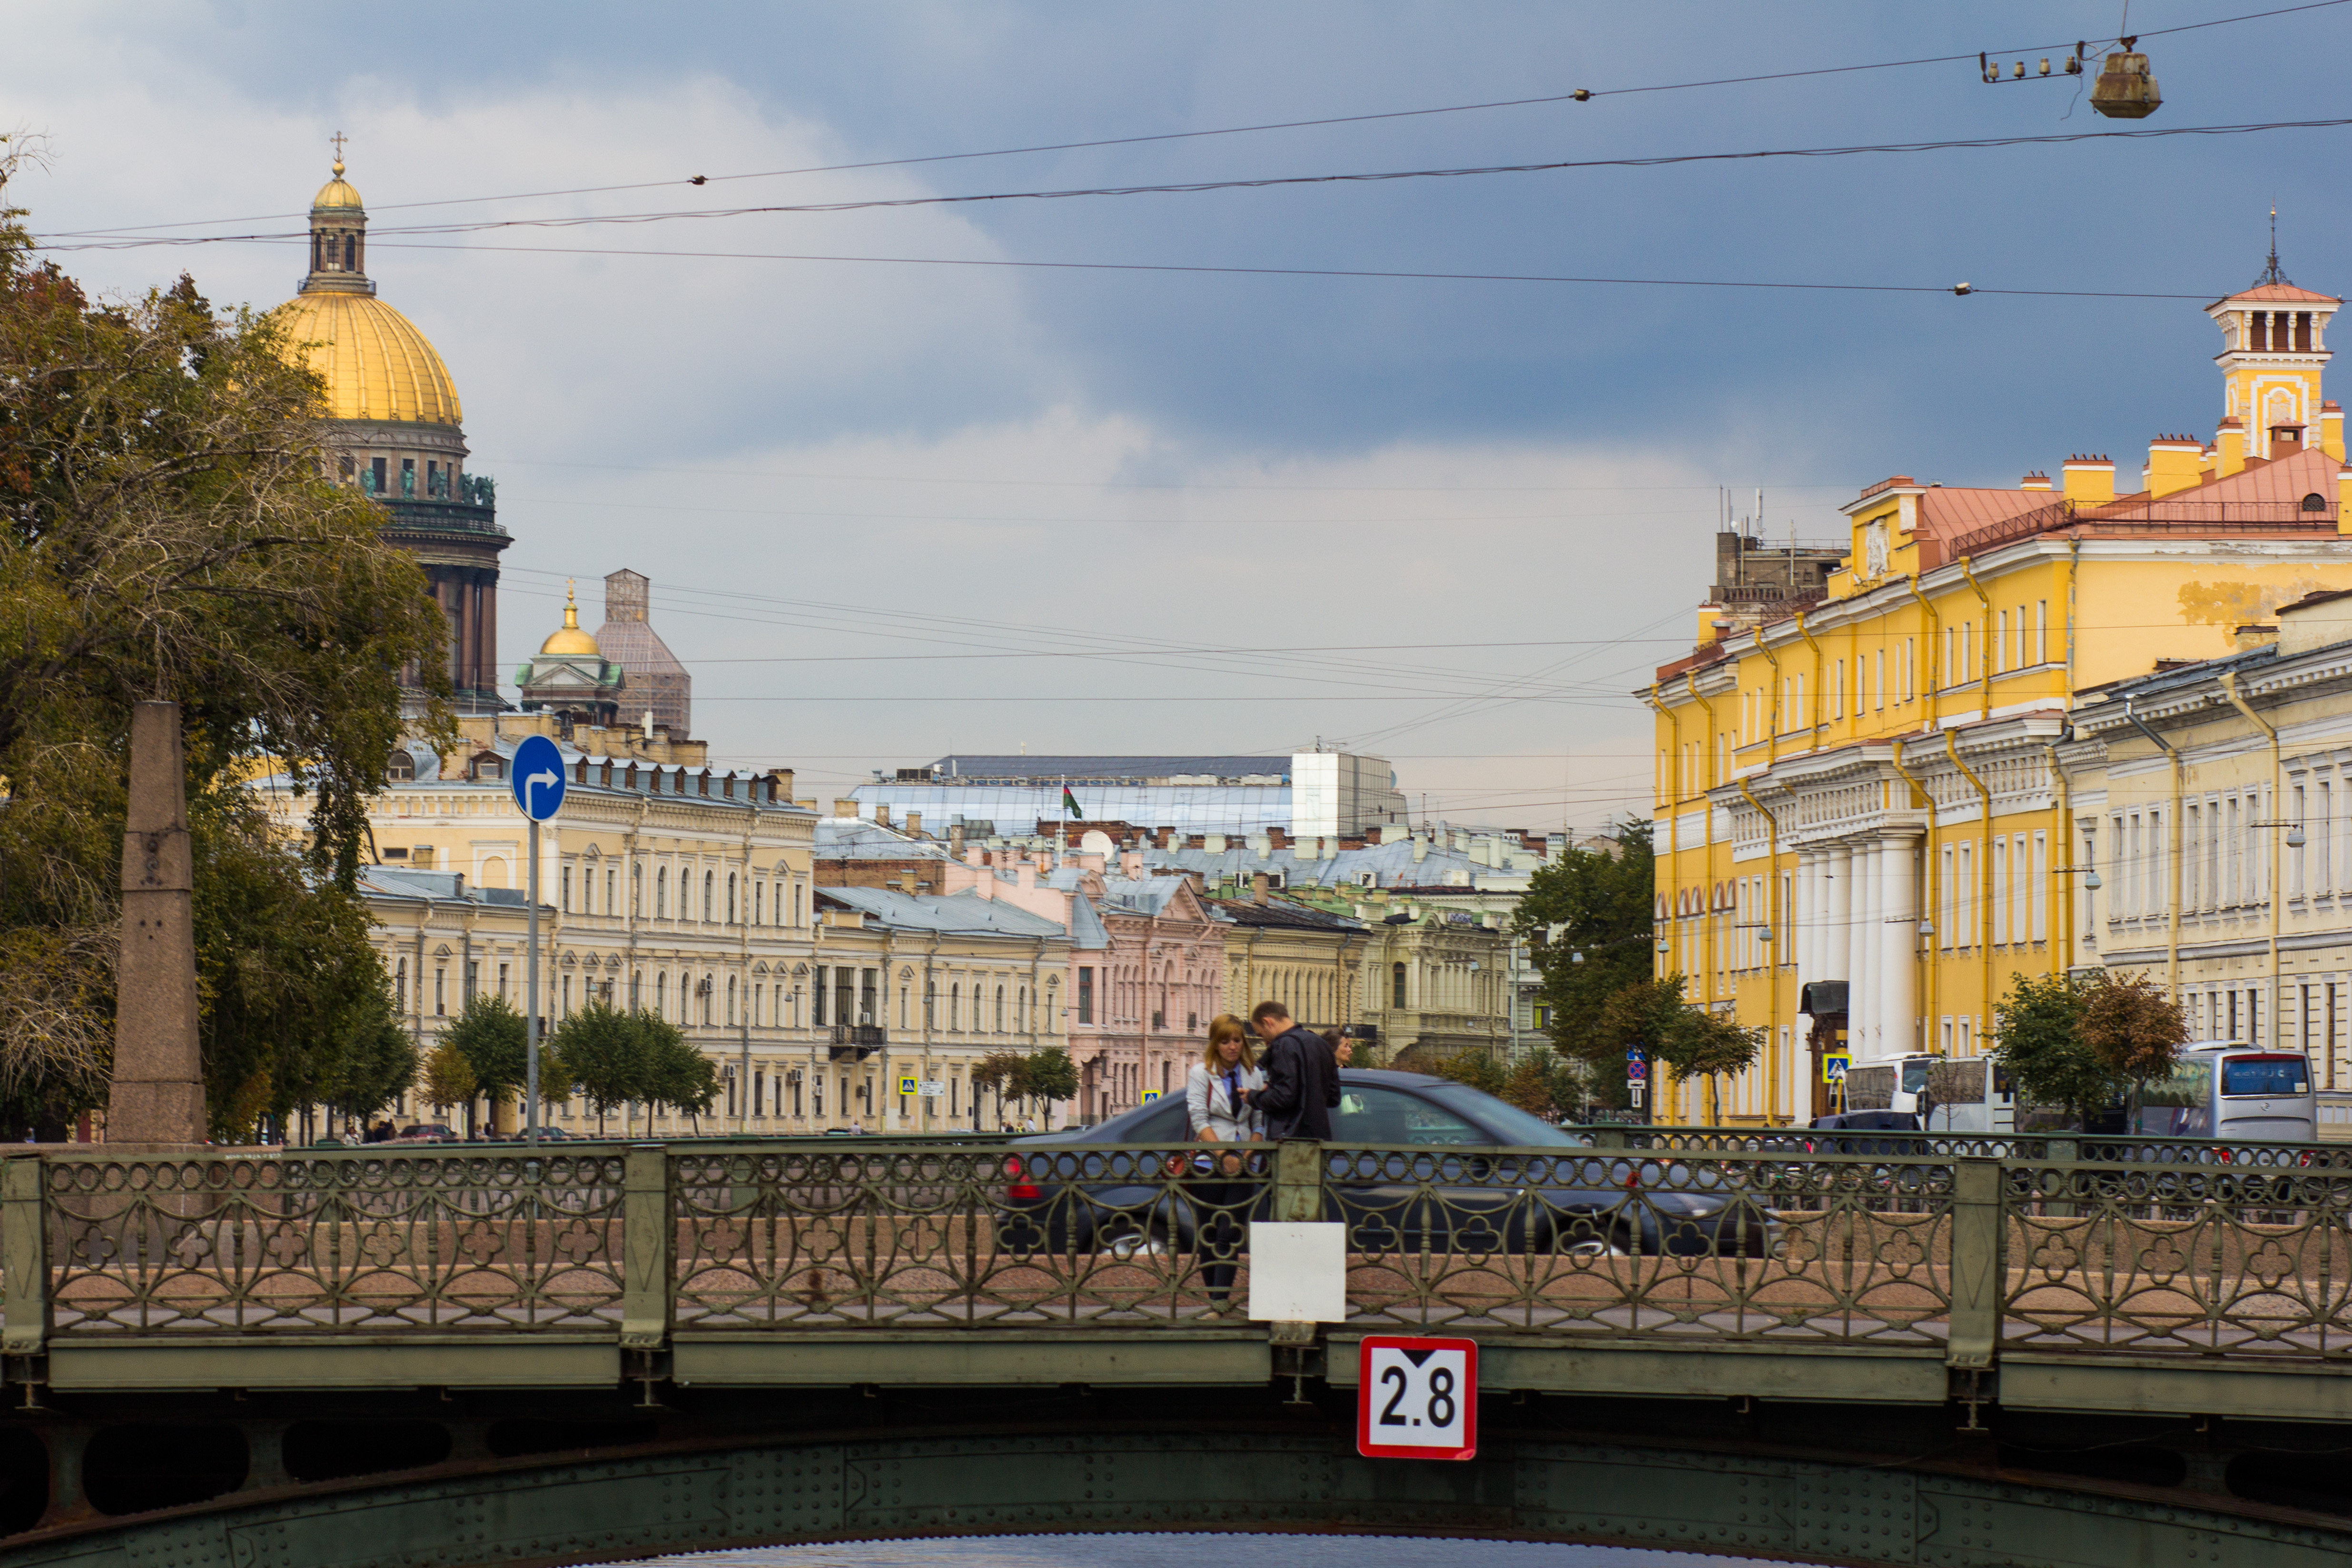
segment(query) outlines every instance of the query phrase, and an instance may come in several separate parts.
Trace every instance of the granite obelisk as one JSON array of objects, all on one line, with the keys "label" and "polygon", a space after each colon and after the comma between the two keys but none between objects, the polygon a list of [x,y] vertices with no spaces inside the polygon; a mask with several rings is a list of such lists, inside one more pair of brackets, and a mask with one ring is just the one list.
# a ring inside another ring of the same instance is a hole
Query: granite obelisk
[{"label": "granite obelisk", "polygon": [[122,907],[116,1038],[106,1133],[110,1143],[196,1145],[205,1141],[206,1119],[198,1035],[198,998],[193,925],[193,859],[187,824],[179,704],[145,701],[132,709],[129,799],[121,873]]}]

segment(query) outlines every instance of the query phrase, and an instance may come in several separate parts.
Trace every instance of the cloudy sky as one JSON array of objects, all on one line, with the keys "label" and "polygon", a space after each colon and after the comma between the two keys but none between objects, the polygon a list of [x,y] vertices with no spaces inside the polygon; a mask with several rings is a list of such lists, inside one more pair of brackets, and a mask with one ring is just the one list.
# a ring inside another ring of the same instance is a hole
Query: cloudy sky
[{"label": "cloudy sky", "polygon": [[[473,470],[496,476],[509,532],[502,629],[509,668],[554,624],[567,577],[600,619],[598,578],[625,565],[656,580],[657,626],[697,673],[695,730],[730,763],[796,766],[815,792],[950,751],[1278,751],[1332,742],[1391,757],[1406,790],[1453,821],[1583,829],[1646,799],[1648,727],[1627,691],[1688,645],[1725,489],[1776,538],[1835,536],[1838,503],[1886,474],[2002,485],[2086,449],[2135,464],[2150,436],[2217,420],[2216,334],[2197,306],[2253,279],[2273,202],[2288,275],[2331,293],[2348,280],[2341,129],[415,234],[415,225],[2108,131],[2069,81],[1981,84],[1976,50],[2063,59],[2066,39],[2118,31],[2119,5],[1008,5],[84,4],[11,10],[0,59],[0,124],[44,133],[51,162],[11,189],[43,233],[181,224],[175,234],[294,234],[340,129],[374,227],[370,273],[442,350],[464,398]],[[2271,8],[2260,0],[2139,0],[2129,10],[2166,97],[2151,130],[2342,115],[2352,5],[2164,36],[2163,29]],[[284,299],[305,263],[299,240],[73,252],[63,260],[94,286],[130,292],[190,269],[215,301]],[[1079,263],[2054,290],[2053,296],[1269,276],[945,263]],[[1554,96],[1584,87],[1593,99],[1000,156],[954,155]],[[1629,89],[1953,55],[1966,60],[1659,92]]]}]

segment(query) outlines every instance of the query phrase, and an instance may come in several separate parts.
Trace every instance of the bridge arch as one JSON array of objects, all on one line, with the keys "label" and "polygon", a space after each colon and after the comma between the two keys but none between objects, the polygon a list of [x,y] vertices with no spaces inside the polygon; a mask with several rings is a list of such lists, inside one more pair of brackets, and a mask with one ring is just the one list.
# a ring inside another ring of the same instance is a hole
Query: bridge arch
[{"label": "bridge arch", "polygon": [[2136,1485],[2083,1486],[1940,1467],[1512,1430],[1463,1465],[1362,1460],[1337,1421],[1302,1419],[1156,1430],[1119,1423],[1024,1430],[996,1427],[740,1437],[701,1434],[592,1451],[450,1459],[405,1471],[314,1485],[276,1484],[132,1517],[68,1520],[5,1542],[11,1568],[135,1563],[143,1568],[426,1568],[594,1563],[680,1552],[813,1542],[1049,1532],[1202,1531],[1400,1534],[1624,1545],[1867,1566],[1977,1563],[2134,1568],[2151,1563],[2224,1561],[2233,1568],[2336,1568],[2352,1550],[2352,1521]]}]

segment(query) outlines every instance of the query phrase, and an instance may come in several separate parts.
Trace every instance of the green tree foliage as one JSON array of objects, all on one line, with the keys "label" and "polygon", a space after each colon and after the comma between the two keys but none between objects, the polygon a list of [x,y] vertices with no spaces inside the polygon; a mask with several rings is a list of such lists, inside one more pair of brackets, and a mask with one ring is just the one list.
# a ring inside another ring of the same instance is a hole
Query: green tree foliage
[{"label": "green tree foliage", "polygon": [[992,1087],[1003,1100],[1026,1104],[1038,1100],[1048,1103],[1072,1099],[1078,1090],[1078,1071],[1065,1048],[1051,1045],[1028,1053],[1008,1050],[989,1052],[973,1065],[971,1078],[975,1088]]},{"label": "green tree foliage", "polygon": [[1549,1034],[1562,1056],[1585,1067],[1593,1096],[1613,1104],[1623,1103],[1623,1074],[1616,1068],[1625,1044],[1602,1025],[1609,1000],[1629,986],[1651,979],[1654,959],[1654,853],[1650,822],[1635,821],[1618,829],[1607,852],[1570,846],[1559,859],[1536,871],[1515,915],[1514,934],[1529,945],[1530,958],[1543,978],[1538,998],[1549,1009]]},{"label": "green tree foliage", "polygon": [[2078,1125],[2090,1112],[2109,1103],[2119,1082],[2116,1071],[2084,1039],[2082,1024],[2087,988],[2071,976],[2018,976],[1995,1008],[1997,1040],[1993,1054],[2009,1073],[2020,1105],[2060,1106]]},{"label": "green tree foliage", "polygon": [[487,991],[479,991],[467,998],[460,1014],[445,1029],[442,1039],[464,1059],[473,1077],[477,1094],[502,1103],[523,1087],[527,1079],[526,1020],[520,1011],[502,997]]},{"label": "green tree foliage", "polygon": [[[597,1116],[600,1135],[607,1114],[633,1100],[642,1098],[639,1073],[643,1052],[637,1013],[618,1009],[601,999],[593,999],[559,1022],[551,1040],[556,1075],[577,1089]],[[544,1084],[549,1064],[542,1063]]]},{"label": "green tree foliage", "polygon": [[[54,264],[37,259],[20,212],[0,204],[0,1115],[48,1129],[102,1101],[110,1059],[130,708],[142,699],[182,704],[192,841],[205,1070],[215,1136],[245,1137],[259,1115],[283,1117],[338,1079],[382,975],[353,888],[366,838],[366,807],[401,726],[401,668],[439,673],[446,630],[414,558],[381,539],[382,510],[327,476],[339,463],[316,376],[292,364],[273,318],[215,310],[189,279],[131,300],[93,300]],[[248,786],[257,770],[275,773],[285,788],[269,795]],[[0,198],[20,160],[0,143]]]},{"label": "green tree foliage", "polygon": [[1683,995],[1685,977],[1678,975],[1658,979],[1642,978],[1613,994],[1601,1009],[1600,1029],[1615,1045],[1612,1060],[1621,1060],[1628,1048],[1636,1048],[1679,1082],[1699,1077],[1707,1080],[1710,1098],[1709,1122],[1720,1121],[1719,1081],[1750,1068],[1763,1047],[1762,1030],[1739,1027],[1729,1018],[1687,1003]]},{"label": "green tree foliage", "polygon": [[642,1098],[649,1104],[666,1105],[694,1119],[709,1113],[721,1087],[716,1065],[689,1043],[679,1027],[649,1013],[639,1013],[639,1035],[644,1061]]},{"label": "green tree foliage", "polygon": [[2126,978],[2104,970],[2086,986],[2078,1025],[2084,1042],[2110,1072],[2131,1086],[2130,1124],[2137,1127],[2140,1099],[2147,1081],[2170,1075],[2189,1036],[2186,1015],[2160,985],[2144,976]]},{"label": "green tree foliage", "polygon": [[362,992],[346,1014],[344,1038],[329,1071],[317,1083],[317,1098],[352,1117],[363,1119],[387,1109],[396,1097],[417,1080],[422,1058],[413,1038],[398,1019],[389,988],[380,981],[372,990]]},{"label": "green tree foliage", "polygon": [[1508,1073],[1501,1062],[1486,1051],[1473,1048],[1454,1051],[1433,1064],[1437,1074],[1500,1098],[1508,1085]]},{"label": "green tree foliage", "polygon": [[425,1055],[422,1070],[422,1089],[427,1102],[444,1108],[470,1106],[478,1088],[464,1056],[445,1040]]}]

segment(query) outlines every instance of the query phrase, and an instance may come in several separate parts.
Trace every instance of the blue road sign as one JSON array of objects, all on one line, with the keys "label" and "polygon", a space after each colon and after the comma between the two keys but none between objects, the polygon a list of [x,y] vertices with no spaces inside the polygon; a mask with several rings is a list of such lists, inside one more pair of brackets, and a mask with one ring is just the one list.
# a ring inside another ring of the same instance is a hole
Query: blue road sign
[{"label": "blue road sign", "polygon": [[513,756],[509,782],[511,790],[523,814],[530,821],[543,822],[555,818],[567,790],[562,758],[554,742],[542,735],[524,737]]}]

